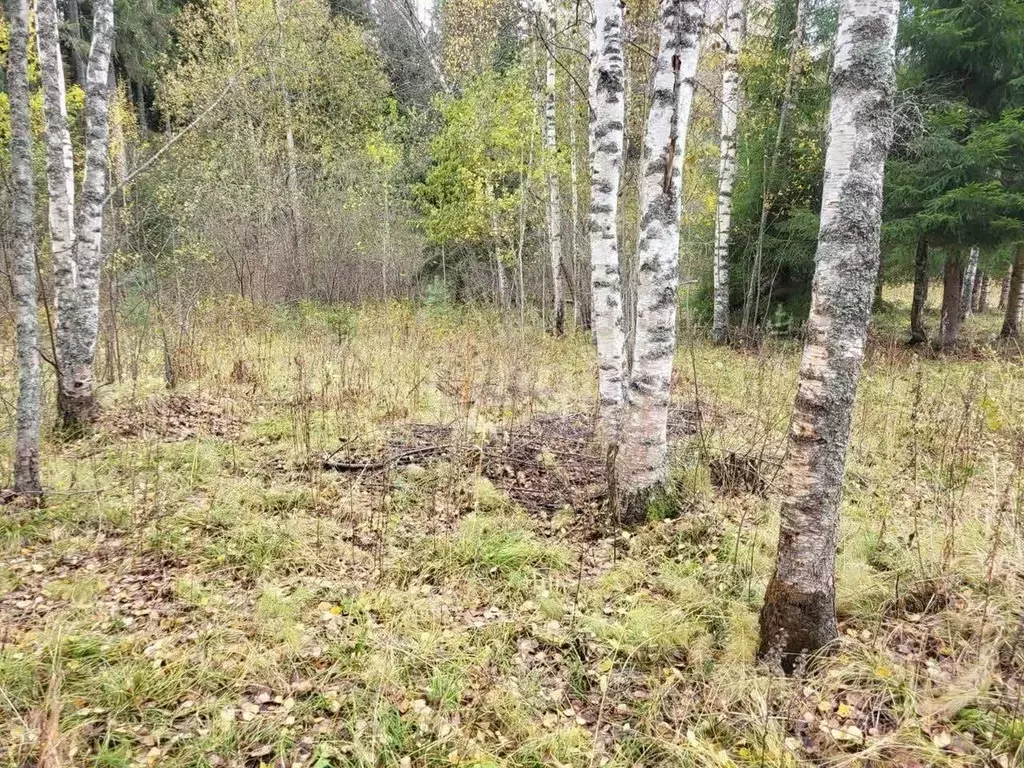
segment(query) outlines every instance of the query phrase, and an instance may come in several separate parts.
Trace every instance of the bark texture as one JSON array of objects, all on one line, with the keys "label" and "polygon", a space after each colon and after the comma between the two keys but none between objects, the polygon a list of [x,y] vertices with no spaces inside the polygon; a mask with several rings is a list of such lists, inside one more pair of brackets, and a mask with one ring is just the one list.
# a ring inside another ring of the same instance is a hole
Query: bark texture
[{"label": "bark texture", "polygon": [[660,11],[660,43],[652,74],[652,99],[644,137],[640,191],[641,226],[638,247],[637,305],[633,361],[626,394],[626,405],[616,471],[619,485],[623,492],[623,521],[633,523],[645,512],[647,496],[666,480],[667,424],[672,366],[676,348],[676,327],[682,163],[694,89],[703,14],[702,4],[688,0],[662,0]]},{"label": "bark texture", "polygon": [[97,0],[93,8],[93,33],[87,67],[85,103],[85,169],[81,198],[76,212],[74,201],[74,181],[70,140],[67,127],[63,70],[57,45],[57,18],[54,0],[37,0],[38,33],[46,128],[48,190],[50,197],[50,226],[54,260],[57,319],[55,335],[58,370],[58,407],[61,424],[66,431],[78,434],[91,419],[95,410],[93,395],[93,365],[99,326],[99,295],[102,254],[103,209],[106,187],[110,91],[107,78],[113,35],[113,0]]},{"label": "bark texture", "polygon": [[961,323],[971,314],[973,307],[973,299],[976,279],[978,272],[978,264],[980,256],[980,249],[976,246],[971,246],[968,261],[964,273],[959,317]]},{"label": "bark texture", "polygon": [[554,53],[556,30],[555,14],[553,7],[547,15],[548,39],[548,47],[544,120],[545,147],[548,158],[547,184],[548,190],[547,223],[553,290],[553,328],[557,336],[564,332],[565,298],[564,294],[565,288],[562,265],[561,208],[557,163],[556,118],[556,79]]},{"label": "bark texture", "polygon": [[958,339],[961,320],[961,314],[960,309],[963,291],[964,268],[957,254],[951,254],[947,259],[944,267],[943,298],[941,314],[939,345],[943,350],[954,345]]},{"label": "bark texture", "polygon": [[761,616],[760,656],[779,660],[786,672],[792,672],[804,652],[817,652],[836,638],[835,595],[835,561],[840,499],[855,396],[861,371],[879,252],[884,164],[892,133],[892,104],[895,37],[899,0],[841,0],[831,84],[832,95],[820,225],[808,331],[799,377],[784,473],[785,486],[776,569],[767,589]]},{"label": "bark texture", "polygon": [[600,429],[607,438],[616,435],[624,397],[625,332],[618,241],[617,211],[623,162],[625,113],[624,62],[622,47],[622,10],[619,0],[594,0],[595,19],[591,42],[589,93],[591,108],[589,139],[589,152],[591,165],[589,231],[591,258],[592,321],[597,350],[600,406]]},{"label": "bark texture", "polygon": [[980,272],[979,277],[976,281],[976,295],[974,301],[974,311],[978,313],[985,313],[988,309],[988,298],[990,278],[988,272]]},{"label": "bark texture", "polygon": [[36,268],[35,249],[33,157],[29,110],[28,59],[29,12],[27,0],[12,0],[8,5],[10,29],[7,80],[11,116],[12,216],[14,227],[14,246],[11,274],[16,314],[15,320],[18,367],[18,389],[14,462],[14,489],[17,493],[39,498],[42,492],[39,470],[39,450],[41,386],[38,349]]},{"label": "bark texture", "polygon": [[727,10],[724,34],[724,52],[720,138],[720,153],[713,270],[714,288],[712,337],[717,344],[727,341],[729,329],[729,243],[731,223],[733,189],[736,176],[736,134],[740,101],[740,80],[738,62],[738,55],[743,25],[741,0],[732,0]]},{"label": "bark texture", "polygon": [[64,74],[60,54],[57,9],[55,0],[36,0],[37,43],[43,96],[45,155],[48,198],[48,217],[55,283],[55,296],[58,314],[69,299],[77,282],[77,271],[74,259],[74,222],[75,196],[72,149],[67,118]]},{"label": "bark texture", "polygon": [[1019,339],[1021,322],[1024,311],[1024,244],[1017,244],[1015,259],[1009,281],[1005,306],[1005,314],[1000,337]]},{"label": "bark texture", "polygon": [[[1011,282],[1011,274],[1006,274],[1001,280],[1000,289],[1000,294],[997,307],[1000,310],[1005,310],[1007,301],[1009,294]],[[1011,272],[1012,274],[1012,266],[1011,268]]]},{"label": "bark texture", "polygon": [[927,300],[929,286],[928,253],[928,245],[926,239],[922,237],[918,239],[915,256],[914,286],[910,320],[910,342],[914,344],[925,343],[927,339],[927,330],[924,323],[924,312]]}]

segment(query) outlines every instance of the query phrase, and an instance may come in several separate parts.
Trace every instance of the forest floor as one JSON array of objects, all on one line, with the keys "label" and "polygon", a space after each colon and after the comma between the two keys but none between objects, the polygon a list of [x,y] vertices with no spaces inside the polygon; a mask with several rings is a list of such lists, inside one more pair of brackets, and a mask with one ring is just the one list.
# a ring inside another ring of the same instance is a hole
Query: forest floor
[{"label": "forest floor", "polygon": [[845,489],[837,581],[841,636],[830,658],[787,680],[755,660],[757,613],[773,561],[779,507],[774,477],[784,446],[800,345],[776,340],[753,352],[683,341],[674,385],[672,489],[636,531],[618,531],[599,515],[604,463],[587,440],[595,399],[593,352],[584,333],[556,339],[483,310],[384,306],[361,309],[266,310],[240,302],[203,310],[176,356],[177,390],[163,389],[161,355],[138,337],[149,325],[121,327],[121,382],[103,388],[104,417],[93,435],[75,442],[45,441],[46,507],[7,504],[0,515],[0,766],[297,766],[1005,766],[1024,762],[1024,529],[1019,454],[1024,426],[1024,370],[1019,351],[987,346],[999,322],[995,312],[968,320],[968,343],[948,357],[904,347],[907,291],[893,291],[893,304],[877,316],[858,402]]}]

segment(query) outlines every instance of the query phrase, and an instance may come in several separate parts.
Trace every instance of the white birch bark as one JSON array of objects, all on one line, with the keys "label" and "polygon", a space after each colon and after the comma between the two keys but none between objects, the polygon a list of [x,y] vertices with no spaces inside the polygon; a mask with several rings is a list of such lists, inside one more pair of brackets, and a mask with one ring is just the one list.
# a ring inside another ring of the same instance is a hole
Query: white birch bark
[{"label": "white birch bark", "polygon": [[627,523],[644,511],[646,495],[666,479],[667,424],[672,366],[676,349],[676,326],[682,167],[694,88],[704,7],[694,0],[662,0],[660,12],[660,43],[652,74],[652,100],[644,136],[640,192],[641,229],[638,247],[637,311],[633,362],[626,393],[626,405],[618,457],[617,480],[626,500],[622,512]]},{"label": "white birch bark", "polygon": [[547,227],[552,277],[553,313],[553,327],[556,334],[561,335],[564,331],[564,282],[562,270],[561,206],[557,162],[556,119],[556,77],[553,47],[555,43],[556,29],[555,9],[551,8],[547,14],[548,50],[546,69],[546,86],[544,116],[544,125],[545,147],[549,165],[547,172],[548,202],[547,209]]},{"label": "white birch bark", "polygon": [[85,109],[85,174],[77,213],[74,204],[74,182],[70,142],[68,137],[62,63],[59,54],[56,8],[53,0],[37,0],[38,35],[44,96],[51,237],[54,252],[57,319],[55,335],[59,373],[58,404],[63,427],[77,433],[94,411],[92,370],[98,333],[100,272],[102,261],[102,235],[109,133],[109,103],[111,94],[107,78],[113,34],[113,0],[97,0],[93,8],[93,35],[87,66]]},{"label": "white birch bark", "polygon": [[[72,149],[66,109],[65,80],[59,45],[59,27],[55,0],[36,0],[37,44],[43,96],[46,173],[48,196],[48,220],[54,272],[56,309],[58,313],[70,302],[77,283],[77,271],[74,259],[75,191]],[[58,360],[62,352],[57,349]]]},{"label": "white birch bark", "polygon": [[803,652],[816,652],[837,638],[834,581],[840,498],[856,390],[861,371],[876,272],[878,265],[884,164],[892,133],[892,103],[895,38],[899,0],[841,0],[831,84],[832,96],[820,224],[811,308],[790,433],[790,444],[783,470],[784,489],[776,570],[768,586],[761,615],[761,656],[778,658],[787,672],[792,672]]},{"label": "white birch bark", "polygon": [[579,327],[583,324],[584,312],[584,297],[579,274],[579,205],[576,120],[575,84],[571,79],[568,84],[568,115],[570,170],[570,243],[569,247],[570,269],[573,293],[573,312],[574,326]]},{"label": "white birch bark", "polygon": [[1003,338],[1019,338],[1022,319],[1024,315],[1024,244],[1017,244],[1014,262],[1006,290],[1004,321],[999,336]]},{"label": "white birch bark", "polygon": [[29,111],[28,59],[29,12],[27,0],[12,0],[8,5],[10,29],[7,81],[11,117],[12,215],[14,226],[14,249],[11,274],[16,312],[15,318],[18,368],[18,389],[14,462],[14,492],[38,498],[42,491],[39,473],[39,447],[41,392],[38,348],[36,270],[35,249],[33,155]]},{"label": "white birch bark", "polygon": [[729,264],[728,259],[732,209],[732,197],[736,174],[736,134],[740,101],[740,80],[738,62],[738,55],[742,31],[742,4],[740,0],[732,0],[726,12],[724,39],[725,56],[723,68],[719,179],[717,202],[713,269],[714,287],[714,307],[712,336],[715,343],[723,343],[728,338],[729,324]]},{"label": "white birch bark", "polygon": [[618,203],[623,164],[625,114],[624,61],[622,46],[623,16],[619,0],[594,0],[595,19],[592,33],[589,87],[590,114],[589,153],[591,168],[589,230],[591,261],[592,322],[597,349],[600,408],[599,427],[605,438],[616,436],[624,397],[625,349],[625,333],[618,235]]},{"label": "white birch bark", "polygon": [[960,306],[960,321],[963,322],[972,312],[973,295],[980,254],[979,246],[975,245],[970,248],[968,261],[963,279],[962,292]]}]

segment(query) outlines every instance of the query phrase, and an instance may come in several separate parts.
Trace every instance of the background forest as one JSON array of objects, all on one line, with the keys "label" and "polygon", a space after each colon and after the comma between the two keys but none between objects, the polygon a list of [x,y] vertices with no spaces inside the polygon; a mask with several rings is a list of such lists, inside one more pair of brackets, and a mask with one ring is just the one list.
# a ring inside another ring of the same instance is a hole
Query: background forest
[{"label": "background forest", "polygon": [[641,766],[1011,766],[1024,764],[1024,357],[1024,1],[1011,0],[5,0],[0,25],[0,431],[14,449],[0,455],[0,591],[0,766],[226,768]]},{"label": "background forest", "polygon": [[[129,2],[118,8],[109,87],[114,95],[110,174],[106,335],[114,337],[118,302],[129,302],[181,344],[188,314],[206,297],[231,294],[259,302],[359,301],[395,298],[493,302],[553,321],[546,181],[554,173],[559,191],[558,232],[563,243],[562,271],[574,325],[589,326],[587,20],[578,8],[555,9],[553,20],[514,3],[447,3],[428,12],[395,0],[371,6],[283,0],[277,4]],[[1020,236],[1020,7],[1016,4],[930,3],[907,5],[901,23],[898,122],[886,189],[885,254],[878,287],[912,282],[918,242],[926,244],[928,277],[938,278],[947,259],[965,266],[978,248],[978,301],[1004,306],[1015,239]],[[739,60],[738,156],[729,245],[731,311],[740,327],[796,332],[806,316],[821,193],[835,5],[809,2],[796,2],[745,6]],[[684,283],[693,283],[686,316],[695,325],[710,325],[725,40],[724,7],[711,6],[685,158],[682,266]],[[640,2],[626,11],[627,128],[620,239],[623,263],[634,264],[638,222],[637,178],[657,8]],[[91,23],[89,6],[62,14],[61,43],[69,74],[68,108],[73,144],[83,147],[81,111]],[[554,93],[556,142],[547,145],[540,108],[548,89]],[[41,100],[36,97],[36,126],[41,126]]]}]

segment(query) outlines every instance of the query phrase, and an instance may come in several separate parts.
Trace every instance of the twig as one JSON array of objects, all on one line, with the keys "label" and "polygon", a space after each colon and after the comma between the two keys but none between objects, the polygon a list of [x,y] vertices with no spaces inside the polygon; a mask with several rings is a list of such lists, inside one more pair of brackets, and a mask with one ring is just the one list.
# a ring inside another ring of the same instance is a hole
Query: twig
[{"label": "twig", "polygon": [[197,126],[227,95],[235,86],[237,79],[237,75],[231,78],[225,87],[212,102],[183,129],[174,135],[159,149],[149,158],[125,177],[118,185],[111,189],[103,201],[103,207],[119,192],[125,188],[138,176],[152,165],[181,138]]},{"label": "twig", "polygon": [[426,453],[439,452],[451,448],[453,444],[440,445],[423,447],[405,451],[380,462],[338,462],[324,461],[322,465],[325,468],[340,471],[381,470],[394,465],[409,457]]}]

